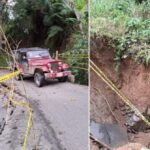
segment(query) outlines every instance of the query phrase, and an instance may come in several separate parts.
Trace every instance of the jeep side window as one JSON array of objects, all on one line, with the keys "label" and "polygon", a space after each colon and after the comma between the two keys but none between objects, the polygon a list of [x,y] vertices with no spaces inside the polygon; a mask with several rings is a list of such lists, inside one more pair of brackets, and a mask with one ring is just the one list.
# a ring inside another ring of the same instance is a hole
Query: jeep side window
[{"label": "jeep side window", "polygon": [[27,58],[26,53],[21,53],[21,61],[27,61]]}]

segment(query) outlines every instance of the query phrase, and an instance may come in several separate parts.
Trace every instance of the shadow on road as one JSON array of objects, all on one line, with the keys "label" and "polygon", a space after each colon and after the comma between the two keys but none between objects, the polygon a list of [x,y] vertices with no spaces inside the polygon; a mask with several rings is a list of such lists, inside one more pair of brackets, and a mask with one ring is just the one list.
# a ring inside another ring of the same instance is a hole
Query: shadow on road
[{"label": "shadow on road", "polygon": [[[45,81],[44,86],[54,85],[59,84],[63,84],[61,83],[56,79],[53,79]],[[24,79],[23,80],[28,83],[33,83],[34,85],[34,81],[33,77],[24,77]]]}]

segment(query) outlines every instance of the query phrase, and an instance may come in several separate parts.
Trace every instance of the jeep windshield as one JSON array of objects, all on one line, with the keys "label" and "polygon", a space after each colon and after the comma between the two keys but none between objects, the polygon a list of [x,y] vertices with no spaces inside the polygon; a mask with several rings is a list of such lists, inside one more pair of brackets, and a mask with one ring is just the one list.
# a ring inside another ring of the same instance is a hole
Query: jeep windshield
[{"label": "jeep windshield", "polygon": [[30,58],[51,58],[49,52],[47,51],[30,51],[28,52],[27,53],[27,57]]}]

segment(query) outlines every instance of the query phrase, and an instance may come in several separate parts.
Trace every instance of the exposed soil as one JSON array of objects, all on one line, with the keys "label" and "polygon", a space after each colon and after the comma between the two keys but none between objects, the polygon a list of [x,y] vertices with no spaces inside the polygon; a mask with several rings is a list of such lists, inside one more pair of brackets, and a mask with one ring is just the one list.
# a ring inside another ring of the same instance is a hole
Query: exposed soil
[{"label": "exposed soil", "polygon": [[[91,58],[97,66],[99,66],[104,72],[131,101],[139,110],[142,114],[150,103],[150,67],[146,67],[142,65],[137,64],[130,58],[123,60],[122,60],[120,69],[117,73],[114,68],[114,50],[110,45],[110,41],[112,40],[105,37],[96,37],[92,39],[91,46]],[[123,104],[121,100],[103,81],[92,71],[91,72],[90,78],[91,84],[91,95],[90,93],[91,101],[90,99],[91,108],[90,112],[91,112],[90,118],[96,122],[99,123],[117,123],[121,126],[122,126],[124,130],[127,130],[125,124],[127,120],[127,117],[122,114],[125,112],[121,111],[121,105]],[[150,133],[146,133],[140,132],[142,133],[132,134],[128,134],[130,142],[134,142],[139,143],[145,146],[148,146],[150,139]],[[114,115],[111,115],[113,111]],[[92,150],[95,150],[95,148],[92,148]],[[108,106],[108,102],[110,106],[110,107]],[[109,110],[111,106],[111,111]]]}]

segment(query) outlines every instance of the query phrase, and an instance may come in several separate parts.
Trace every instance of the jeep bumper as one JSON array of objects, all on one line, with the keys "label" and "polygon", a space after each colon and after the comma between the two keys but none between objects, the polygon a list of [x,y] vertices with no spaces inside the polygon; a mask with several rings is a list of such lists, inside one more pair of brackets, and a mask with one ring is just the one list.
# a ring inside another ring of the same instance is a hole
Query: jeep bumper
[{"label": "jeep bumper", "polygon": [[59,72],[47,73],[43,74],[45,75],[45,79],[48,79],[46,80],[51,79],[59,78],[71,75],[71,71],[62,71],[64,72]]}]

